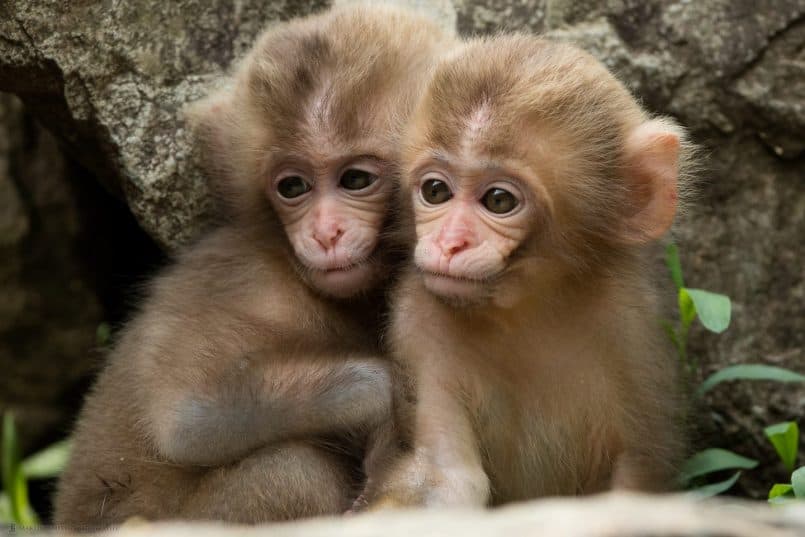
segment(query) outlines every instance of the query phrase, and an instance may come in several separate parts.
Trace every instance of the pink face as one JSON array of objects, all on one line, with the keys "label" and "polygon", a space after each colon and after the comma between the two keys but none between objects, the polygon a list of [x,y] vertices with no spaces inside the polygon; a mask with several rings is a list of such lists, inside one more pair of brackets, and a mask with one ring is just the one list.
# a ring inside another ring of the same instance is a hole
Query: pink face
[{"label": "pink face", "polygon": [[393,189],[388,163],[374,157],[363,156],[337,159],[323,163],[319,161],[314,166],[304,159],[284,159],[272,168],[267,185],[267,195],[280,218],[305,276],[311,285],[327,295],[339,298],[349,297],[373,287],[381,276],[375,253]]},{"label": "pink face", "polygon": [[510,256],[528,235],[530,222],[533,217],[534,205],[519,171],[510,166],[487,162],[439,158],[429,160],[416,168],[413,186],[413,202],[416,224],[417,244],[415,250],[415,264],[423,274],[425,285],[432,293],[449,298],[477,299],[506,268]]}]

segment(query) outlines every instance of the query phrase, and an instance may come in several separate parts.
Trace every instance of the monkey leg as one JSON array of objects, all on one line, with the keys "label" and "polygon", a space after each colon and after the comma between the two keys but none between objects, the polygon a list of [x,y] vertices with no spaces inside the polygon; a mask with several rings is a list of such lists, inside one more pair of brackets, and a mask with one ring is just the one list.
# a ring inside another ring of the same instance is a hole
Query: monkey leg
[{"label": "monkey leg", "polygon": [[182,507],[179,518],[217,520],[240,523],[253,523],[288,520],[312,516],[344,513],[350,506],[355,496],[355,483],[350,467],[345,458],[312,445],[300,442],[288,442],[264,448],[235,463],[210,470],[200,477],[198,483]]}]

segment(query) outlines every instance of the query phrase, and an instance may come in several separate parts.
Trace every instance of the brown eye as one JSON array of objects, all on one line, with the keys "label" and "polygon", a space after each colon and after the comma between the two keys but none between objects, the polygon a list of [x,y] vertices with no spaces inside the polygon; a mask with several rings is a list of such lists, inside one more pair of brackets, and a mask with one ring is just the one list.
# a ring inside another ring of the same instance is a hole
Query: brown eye
[{"label": "brown eye", "polygon": [[431,204],[440,204],[445,202],[452,198],[452,193],[450,190],[448,185],[443,181],[435,179],[429,179],[422,184],[421,189],[421,193],[424,200]]},{"label": "brown eye", "polygon": [[348,169],[342,174],[339,185],[348,190],[360,190],[365,188],[372,184],[377,180],[377,176],[366,171],[358,169]]},{"label": "brown eye", "polygon": [[288,199],[295,198],[311,190],[311,185],[301,177],[297,176],[289,176],[279,181],[277,185],[277,190],[281,197]]},{"label": "brown eye", "polygon": [[497,214],[505,214],[510,212],[516,208],[518,204],[518,200],[512,193],[500,188],[492,188],[483,195],[481,202],[490,212]]}]

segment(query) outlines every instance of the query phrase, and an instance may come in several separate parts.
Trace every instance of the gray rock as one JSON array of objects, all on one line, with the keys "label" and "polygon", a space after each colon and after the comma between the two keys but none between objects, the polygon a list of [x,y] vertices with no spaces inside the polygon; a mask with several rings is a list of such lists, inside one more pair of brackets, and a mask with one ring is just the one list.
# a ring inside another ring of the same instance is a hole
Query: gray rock
[{"label": "gray rock", "polygon": [[528,502],[493,510],[460,510],[386,511],[339,518],[326,518],[290,523],[265,525],[249,528],[224,526],[212,524],[151,524],[133,521],[103,534],[125,537],[142,537],[156,535],[171,537],[369,537],[380,535],[389,537],[426,536],[528,536],[537,535],[571,537],[659,537],[664,536],[795,537],[805,531],[805,507],[800,502],[777,510],[761,504],[745,502],[704,502],[684,496],[643,496],[611,493],[583,499],[551,499]]},{"label": "gray rock", "polygon": [[93,368],[100,355],[91,351],[95,345],[95,330],[101,319],[100,303],[75,252],[76,242],[81,229],[77,198],[67,177],[66,165],[53,137],[24,115],[21,103],[11,96],[0,94],[0,260],[0,382],[0,411],[9,410],[15,412],[24,448],[61,436],[75,409],[76,398],[72,392]]},{"label": "gray rock", "polygon": [[175,245],[192,237],[198,230],[210,205],[205,179],[191,155],[191,146],[181,113],[184,105],[207,93],[208,84],[248,48],[256,35],[270,22],[302,14],[322,7],[322,2],[245,0],[237,2],[192,0],[177,2],[146,0],[119,2],[53,2],[13,0],[0,4],[0,90],[16,92],[34,114],[66,144],[68,154],[90,169],[113,191],[124,197],[143,227],[165,245]]}]

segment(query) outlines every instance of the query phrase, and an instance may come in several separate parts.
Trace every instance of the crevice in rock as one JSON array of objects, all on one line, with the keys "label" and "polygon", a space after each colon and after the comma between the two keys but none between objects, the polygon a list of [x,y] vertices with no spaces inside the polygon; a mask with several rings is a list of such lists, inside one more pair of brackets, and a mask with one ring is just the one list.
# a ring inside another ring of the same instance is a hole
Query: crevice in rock
[{"label": "crevice in rock", "polygon": [[[105,190],[91,173],[66,155],[63,147],[9,96],[0,94],[1,133],[9,141],[0,148],[0,159],[8,165],[0,167],[0,179],[10,186],[18,202],[21,234],[9,235],[1,248],[0,293],[15,299],[0,309],[0,393],[0,411],[11,410],[15,414],[23,451],[27,455],[67,435],[92,380],[106,354],[95,336],[100,323],[119,326],[129,317],[141,284],[162,264],[165,255],[139,226],[125,204]],[[37,510],[44,515],[50,512],[49,499],[53,482],[31,482],[31,497]],[[0,198],[0,211],[13,202]]]}]

